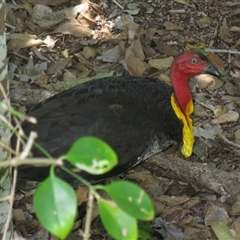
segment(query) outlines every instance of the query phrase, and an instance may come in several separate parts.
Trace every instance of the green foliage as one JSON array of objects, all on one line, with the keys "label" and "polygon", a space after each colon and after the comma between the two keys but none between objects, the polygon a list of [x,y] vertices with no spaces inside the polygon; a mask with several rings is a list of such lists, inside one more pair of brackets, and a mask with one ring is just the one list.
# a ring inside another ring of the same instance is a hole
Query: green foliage
[{"label": "green foliage", "polygon": [[121,240],[137,239],[138,235],[137,222],[136,218],[131,216],[125,212],[120,208],[115,203],[111,201],[107,201],[100,198],[98,198],[98,202],[100,217],[103,224],[105,228],[110,235],[116,239]]},{"label": "green foliage", "polygon": [[140,220],[144,220],[147,221],[153,219],[154,215],[153,206],[151,201],[147,194],[144,191],[144,190],[139,187],[135,184],[127,181],[121,180],[102,187],[108,194],[111,198],[113,200],[114,200],[119,207],[130,215]]},{"label": "green foliage", "polygon": [[50,176],[41,183],[37,189],[33,200],[37,216],[42,225],[51,233],[61,239],[65,239],[71,231],[75,219],[77,207],[77,202],[75,192],[69,184],[54,175],[53,166],[51,169]]},{"label": "green foliage", "polygon": [[138,239],[141,240],[149,240],[151,238],[152,234],[152,228],[150,224],[148,224],[144,223],[144,225],[139,225],[139,235]]},{"label": "green foliage", "polygon": [[[138,233],[137,220],[151,220],[154,216],[154,210],[150,199],[143,189],[132,183],[127,181],[118,181],[105,186],[101,185],[93,186],[85,180],[78,178],[88,186],[96,199],[99,207],[100,217],[105,228],[112,237],[119,240],[137,239]],[[65,239],[71,230],[73,226],[77,208],[76,197],[72,188],[67,183],[55,176],[54,171],[52,166],[50,175],[37,189],[34,199],[34,205],[36,210],[36,214],[39,220],[46,229],[54,235],[61,239]],[[101,140],[94,137],[84,137],[76,141],[66,155],[62,156],[61,159],[65,159],[78,168],[92,174],[100,174],[105,173],[113,168],[117,163],[117,156],[110,146]],[[103,190],[109,195],[110,200],[103,199],[98,193],[97,190]]]},{"label": "green foliage", "polygon": [[84,137],[79,139],[73,144],[71,148],[66,155],[62,156],[61,159],[66,159],[77,168],[85,171],[91,174],[97,174],[95,175],[103,174],[107,172],[113,168],[117,163],[117,155],[108,144],[101,140],[95,137]]}]

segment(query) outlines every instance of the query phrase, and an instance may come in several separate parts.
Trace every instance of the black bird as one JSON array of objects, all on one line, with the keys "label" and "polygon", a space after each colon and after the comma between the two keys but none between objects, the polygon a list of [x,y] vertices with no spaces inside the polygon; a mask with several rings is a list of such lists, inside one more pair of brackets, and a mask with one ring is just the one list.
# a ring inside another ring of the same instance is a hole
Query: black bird
[{"label": "black bird", "polygon": [[[192,130],[192,122],[190,116],[193,110],[192,96],[188,85],[189,79],[198,74],[207,73],[219,77],[220,73],[209,61],[205,56],[197,52],[188,51],[182,54],[176,58],[172,65],[170,75],[172,81],[173,87],[155,79],[132,77],[111,77],[94,80],[76,86],[70,89],[56,95],[34,106],[29,110],[28,115],[36,117],[38,121],[36,125],[24,122],[23,129],[27,135],[32,131],[36,131],[38,134],[37,142],[44,148],[54,157],[56,158],[66,153],[75,140],[80,137],[89,135],[98,137],[107,142],[117,153],[119,160],[118,165],[106,175],[98,177],[82,173],[90,180],[116,175],[138,164],[153,155],[169,147],[174,141],[183,142],[182,152],[187,158],[191,155],[194,142]],[[25,166],[19,168],[19,177],[31,180],[41,181],[48,176],[48,168],[38,168]],[[57,174],[67,180],[74,185],[76,185],[75,181],[64,172],[59,170]],[[32,151],[35,157],[41,157],[44,155],[35,147]]]}]

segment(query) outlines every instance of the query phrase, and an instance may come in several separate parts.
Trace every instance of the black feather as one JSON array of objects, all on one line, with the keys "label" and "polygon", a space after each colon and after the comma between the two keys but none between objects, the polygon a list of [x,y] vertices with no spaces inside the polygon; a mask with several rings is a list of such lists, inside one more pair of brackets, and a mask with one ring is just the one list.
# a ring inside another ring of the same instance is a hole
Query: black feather
[{"label": "black feather", "polygon": [[[108,78],[94,80],[74,87],[50,98],[34,106],[29,110],[28,115],[36,117],[38,121],[37,125],[33,125],[25,122],[23,126],[26,135],[31,131],[38,131],[38,137],[37,142],[49,152],[54,157],[58,157],[66,153],[75,140],[83,136],[89,135],[98,137],[107,142],[116,152],[119,158],[119,165],[105,176],[115,175],[134,166],[148,157],[169,147],[173,141],[181,141],[182,137],[182,124],[176,116],[170,104],[170,97],[173,91],[172,87],[161,81],[154,79],[131,77],[112,77]],[[26,179],[41,181],[48,173],[45,168],[24,167],[19,169],[19,176]],[[43,156],[39,150],[34,147],[33,152],[34,157],[39,157]],[[66,174],[59,170],[59,175],[67,179]],[[88,179],[96,179],[96,177],[91,176],[87,176]]]}]

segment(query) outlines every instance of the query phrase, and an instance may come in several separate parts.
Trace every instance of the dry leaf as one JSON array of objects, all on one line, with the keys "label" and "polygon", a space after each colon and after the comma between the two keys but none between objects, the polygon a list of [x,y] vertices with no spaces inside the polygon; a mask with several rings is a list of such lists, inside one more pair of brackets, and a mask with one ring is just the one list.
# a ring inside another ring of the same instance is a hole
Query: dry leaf
[{"label": "dry leaf", "polygon": [[[239,128],[236,132],[235,130],[235,135],[236,143],[240,144],[240,130]],[[239,203],[239,214],[240,212],[240,201]],[[239,198],[239,200],[240,200],[240,199]]]},{"label": "dry leaf", "polygon": [[80,25],[78,21],[75,19],[71,18],[58,26],[55,30],[56,33],[59,32],[63,34],[68,34],[72,35],[76,37],[90,37],[92,34],[92,30],[86,27]]},{"label": "dry leaf", "polygon": [[37,36],[33,35],[25,34],[9,34],[11,35],[7,35],[7,39],[10,40],[8,44],[8,50],[16,51],[20,49],[21,48],[25,48],[29,47],[36,46],[43,44],[43,41],[41,39],[37,39]]},{"label": "dry leaf", "polygon": [[223,41],[225,41],[229,40],[229,39],[231,36],[229,27],[227,26],[226,19],[224,19],[223,24],[224,25],[220,26],[220,36]]},{"label": "dry leaf", "polygon": [[187,1],[183,0],[173,0],[176,2],[184,5],[191,6]]},{"label": "dry leaf", "polygon": [[188,200],[189,202],[189,197],[185,195],[176,197],[172,197],[165,195],[163,195],[157,198],[157,199],[162,202],[165,203],[167,203],[168,206],[175,206],[180,205],[187,202]]},{"label": "dry leaf", "polygon": [[75,192],[77,199],[77,203],[79,207],[82,203],[87,201],[88,199],[88,195],[89,189],[87,187],[83,187],[79,186],[75,191]]},{"label": "dry leaf", "polygon": [[214,113],[217,118],[213,120],[213,123],[218,123],[218,124],[230,122],[235,122],[237,121],[239,117],[239,113],[231,110],[229,110],[226,112],[225,112],[226,110],[225,109],[220,107],[221,108],[216,108],[214,111]]},{"label": "dry leaf", "polygon": [[131,54],[127,57],[126,62],[128,69],[129,73],[131,76],[135,76],[142,77],[146,71],[148,68],[149,70],[149,65],[145,62]]},{"label": "dry leaf", "polygon": [[42,54],[41,50],[40,52],[39,50],[36,46],[32,46],[31,48],[31,52],[33,52],[36,56],[37,58],[43,61],[49,62],[49,59],[48,59],[43,55]]},{"label": "dry leaf", "polygon": [[226,75],[224,74],[225,72],[224,68],[226,63],[227,62],[225,62],[217,55],[213,53],[209,55],[208,58],[214,65],[215,66],[216,66],[222,75]]},{"label": "dry leaf", "polygon": [[207,147],[208,145],[207,144],[208,140],[203,141],[205,142],[196,142],[194,145],[193,152],[197,157],[203,161],[206,161],[209,154],[208,153],[208,147]]},{"label": "dry leaf", "polygon": [[44,62],[38,63],[34,65],[33,58],[31,55],[30,57],[23,74],[15,74],[16,77],[20,79],[20,81],[27,82],[31,81],[32,82],[36,81],[37,79],[43,75],[45,75],[45,71],[47,68],[47,62]]},{"label": "dry leaf", "polygon": [[239,93],[237,87],[232,84],[233,83],[227,82],[224,86],[228,94],[234,96],[234,95],[238,95]]},{"label": "dry leaf", "polygon": [[209,115],[205,110],[205,109],[198,104],[195,103],[194,106],[194,116],[201,117],[201,118],[205,117],[209,117]]},{"label": "dry leaf", "polygon": [[231,229],[234,229],[235,233],[236,234],[235,239],[240,239],[240,217],[236,217],[232,225],[231,224]]},{"label": "dry leaf", "polygon": [[233,236],[231,232],[227,226],[222,222],[218,220],[217,220],[213,222],[210,223],[212,224],[210,224],[212,228],[218,239],[223,240],[225,239],[230,240],[234,240],[237,238],[233,237]]},{"label": "dry leaf", "polygon": [[[201,89],[206,88],[206,87],[214,85],[214,79],[211,75],[207,74],[203,74],[195,76],[194,77],[194,83],[198,85],[196,86]],[[191,83],[192,85],[192,80]]]},{"label": "dry leaf", "polygon": [[109,49],[102,54],[103,55],[97,58],[97,59],[101,60],[105,62],[119,62],[119,61],[121,58],[121,54],[119,50],[119,46],[116,46],[114,47],[110,49]]},{"label": "dry leaf", "polygon": [[240,2],[226,1],[228,2],[225,2],[227,6],[235,6],[240,5]]},{"label": "dry leaf", "polygon": [[149,46],[145,47],[144,46],[143,50],[146,57],[147,58],[152,58],[158,55],[158,54],[155,50],[155,49]]},{"label": "dry leaf", "polygon": [[[149,64],[148,64],[141,59],[138,57],[140,57],[143,58],[144,58],[144,53],[143,53],[140,41],[136,40],[138,41],[133,42],[131,46],[126,50],[125,57],[126,65],[131,76],[139,76],[139,77],[143,76],[147,69],[149,69]],[[136,53],[137,56],[135,56]]]},{"label": "dry leaf", "polygon": [[128,37],[128,38],[130,42],[135,39],[136,36],[139,28],[139,25],[137,24],[128,17],[126,16],[122,16],[121,19],[122,24],[124,32],[127,33]]},{"label": "dry leaf", "polygon": [[84,47],[83,49],[83,53],[82,53],[85,58],[87,59],[91,59],[95,58],[97,54],[97,50],[95,48],[91,47]]},{"label": "dry leaf", "polygon": [[52,50],[54,48],[55,44],[58,40],[59,39],[54,39],[50,36],[48,35],[44,40],[44,42],[47,46],[49,50]]},{"label": "dry leaf", "polygon": [[227,113],[229,110],[227,107],[223,106],[216,106],[214,110],[214,115],[218,118],[219,118]]},{"label": "dry leaf", "polygon": [[97,15],[96,11],[93,9],[92,5],[91,5],[87,3],[85,3],[85,7],[82,9],[80,14],[78,15],[77,20],[82,26],[88,27],[92,26],[96,24],[96,22],[95,18]]},{"label": "dry leaf", "polygon": [[26,220],[26,218],[22,209],[18,208],[16,209],[12,209],[13,220],[14,219],[16,221]]},{"label": "dry leaf", "polygon": [[12,25],[12,26],[16,26],[17,22],[17,18],[14,13],[13,11],[9,6],[9,4],[6,4],[6,22]]},{"label": "dry leaf", "polygon": [[169,85],[172,85],[171,80],[169,76],[170,75],[163,74],[165,73],[160,73],[160,74],[156,76],[159,80],[163,81]]},{"label": "dry leaf", "polygon": [[154,12],[154,10],[155,10],[151,4],[152,3],[142,2],[141,1],[141,5],[145,10],[146,8],[145,12],[146,14],[150,14]]},{"label": "dry leaf", "polygon": [[123,11],[131,15],[136,15],[138,14],[140,10],[139,5],[139,3],[128,3],[127,6],[128,9],[126,9]]},{"label": "dry leaf", "polygon": [[240,8],[236,8],[238,9],[235,9],[230,13],[230,17],[238,16],[239,18],[240,12]]},{"label": "dry leaf", "polygon": [[157,50],[158,49],[160,53],[166,54],[168,56],[173,56],[175,57],[179,55],[180,53],[175,47],[167,45],[166,43],[159,41],[154,41],[157,46]]},{"label": "dry leaf", "polygon": [[227,95],[223,95],[222,97],[222,101],[223,100],[227,102],[231,102],[235,103],[240,104],[240,98],[239,97],[235,97]]},{"label": "dry leaf", "polygon": [[207,45],[203,42],[199,42],[195,44],[191,44],[187,43],[186,46],[186,50],[199,50],[205,47]]},{"label": "dry leaf", "polygon": [[230,29],[230,31],[235,32],[240,32],[240,27],[236,26],[232,26]]},{"label": "dry leaf", "polygon": [[103,36],[105,39],[118,39],[121,34],[116,34],[112,33],[110,28],[106,26],[103,26],[102,30]]},{"label": "dry leaf", "polygon": [[200,28],[205,28],[209,27],[210,24],[211,26],[211,19],[209,17],[205,16],[206,17],[201,18],[197,21],[199,25]]},{"label": "dry leaf", "polygon": [[198,126],[194,127],[194,136],[199,137],[203,137],[205,139],[210,139],[214,140],[218,134],[222,132],[222,129],[220,125],[216,125],[212,126],[211,125],[207,125],[203,128]]},{"label": "dry leaf", "polygon": [[137,40],[133,42],[129,48],[135,57],[140,58],[138,59],[144,60],[145,58],[145,57],[142,47],[140,40]]},{"label": "dry leaf", "polygon": [[208,209],[204,218],[204,221],[205,225],[209,225],[214,221],[220,221],[227,224],[230,220],[230,219],[226,210],[224,209],[226,208],[220,207],[218,206],[213,203],[211,203]]},{"label": "dry leaf", "polygon": [[167,21],[163,24],[166,29],[166,30],[171,31],[176,31],[183,30],[183,27],[179,26],[176,24],[172,23],[168,21]]},{"label": "dry leaf", "polygon": [[170,68],[171,65],[174,60],[174,58],[172,57],[167,57],[169,58],[159,59],[153,59],[149,60],[149,65],[154,68],[159,69],[157,70],[163,71],[168,70],[166,69]]},{"label": "dry leaf", "polygon": [[52,27],[57,24],[61,22],[65,19],[66,19],[66,15],[62,11],[56,12],[52,12],[51,8],[43,5],[38,4],[40,5],[36,5],[33,10],[34,10],[32,17],[33,21],[41,27],[48,28]]},{"label": "dry leaf", "polygon": [[151,197],[155,199],[155,198],[160,196],[164,194],[164,190],[162,185],[159,185],[160,179],[148,171],[137,171],[139,170],[135,171],[134,172],[127,175],[127,179],[133,181],[137,182],[139,186],[146,190]]},{"label": "dry leaf", "polygon": [[161,236],[166,236],[165,240],[166,239],[174,239],[172,240],[179,239],[183,239],[184,237],[184,235],[181,228],[180,230],[179,227],[175,226],[177,225],[170,222],[171,221],[167,222],[159,217],[157,219],[156,217],[154,224],[155,228],[160,229],[159,233],[160,231]]},{"label": "dry leaf", "polygon": [[[232,206],[231,209],[233,214],[235,215],[239,215],[240,213],[240,196],[238,196],[237,200],[235,202]],[[240,134],[240,129],[238,130],[239,132]]]}]

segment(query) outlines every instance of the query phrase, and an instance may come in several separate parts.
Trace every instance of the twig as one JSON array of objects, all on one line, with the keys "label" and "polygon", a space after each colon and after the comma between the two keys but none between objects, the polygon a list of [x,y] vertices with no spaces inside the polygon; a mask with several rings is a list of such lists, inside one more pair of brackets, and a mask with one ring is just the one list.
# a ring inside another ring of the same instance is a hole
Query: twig
[{"label": "twig", "polygon": [[117,6],[123,10],[124,10],[124,7],[119,4],[116,0],[112,0],[112,2],[114,2]]},{"label": "twig", "polygon": [[0,168],[13,167],[15,167],[25,165],[42,166],[47,166],[52,165],[57,166],[61,166],[63,165],[63,161],[59,159],[55,159],[37,158],[32,158],[24,159],[24,160],[18,157],[13,158],[13,159],[2,162],[0,162]]},{"label": "twig", "polygon": [[174,9],[172,10],[168,10],[169,13],[173,14],[177,14],[186,13],[185,9]]},{"label": "twig", "polygon": [[35,140],[37,137],[37,133],[32,131],[31,133],[30,131],[30,135],[29,137],[26,145],[24,149],[21,153],[19,157],[21,159],[25,159],[29,154],[31,150]]},{"label": "twig", "polygon": [[[6,226],[9,226],[12,219],[12,212],[14,200],[15,190],[16,190],[17,176],[17,169],[14,169],[13,174],[13,181],[11,191],[9,196],[8,197],[8,201],[10,206],[9,207],[10,211],[9,209],[8,213]],[[7,236],[8,228],[9,227],[6,227],[3,234],[2,239],[7,239],[6,234]]]},{"label": "twig", "polygon": [[212,52],[221,53],[236,54],[240,54],[240,52],[236,50],[221,49],[217,49],[205,48],[206,53],[207,52],[211,52],[210,53]]},{"label": "twig", "polygon": [[29,59],[25,56],[17,52],[13,51],[12,53],[11,51],[11,54],[18,57],[23,59],[27,61],[29,61]]},{"label": "twig", "polygon": [[17,152],[13,150],[15,149],[13,149],[6,144],[4,142],[0,141],[0,146],[3,148],[8,152],[14,155],[18,154],[17,153]]},{"label": "twig", "polygon": [[200,105],[204,107],[213,111],[214,111],[214,106],[210,104],[205,101],[204,102],[197,98],[194,99],[195,101],[196,102]]},{"label": "twig", "polygon": [[222,134],[219,134],[220,138],[226,143],[235,147],[240,148],[240,145],[229,140]]},{"label": "twig", "polygon": [[8,121],[7,118],[2,115],[0,115],[0,122],[3,122],[6,126],[7,127],[11,130],[14,128],[11,123],[11,122]]},{"label": "twig", "polygon": [[93,203],[94,197],[92,192],[90,189],[89,194],[87,208],[86,218],[85,222],[85,226],[83,236],[83,240],[89,240],[90,238],[90,230],[92,218],[93,207]]},{"label": "twig", "polygon": [[5,26],[11,28],[13,30],[17,29],[16,28],[16,27],[8,23],[5,23]]},{"label": "twig", "polygon": [[4,100],[5,100],[7,105],[10,106],[10,101],[2,85],[2,82],[0,85],[0,90],[3,96]]}]

